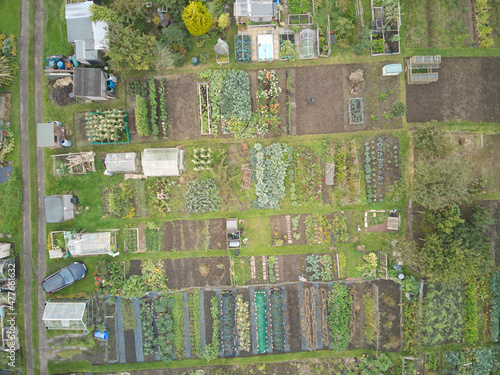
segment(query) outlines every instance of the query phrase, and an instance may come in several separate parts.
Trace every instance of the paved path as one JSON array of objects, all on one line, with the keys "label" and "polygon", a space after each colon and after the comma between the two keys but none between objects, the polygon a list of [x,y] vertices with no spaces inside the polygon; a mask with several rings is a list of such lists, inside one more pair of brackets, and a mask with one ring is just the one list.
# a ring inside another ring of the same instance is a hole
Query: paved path
[{"label": "paved path", "polygon": [[21,9],[20,52],[20,134],[26,136],[21,136],[21,161],[23,192],[23,243],[22,247],[23,251],[23,290],[24,322],[25,334],[23,346],[25,347],[23,359],[26,362],[27,374],[30,375],[34,373],[33,356],[32,330],[31,301],[31,285],[33,278],[33,269],[31,249],[30,191],[29,153],[30,141],[28,136],[28,70],[29,48],[29,0],[22,0]]},{"label": "paved path", "polygon": [[[43,6],[43,0],[35,0],[34,44],[34,93],[35,115],[35,123],[39,123],[43,122],[43,94],[42,87],[43,81],[42,77],[43,49],[43,25],[45,17]],[[38,232],[37,236],[38,250],[37,264],[38,276],[38,281],[41,281],[45,276],[47,272],[46,261],[46,231],[43,199],[45,195],[44,154],[43,148],[37,148],[36,153],[37,184],[38,188]],[[48,351],[46,332],[44,325],[42,324],[42,318],[46,296],[41,287],[38,290],[38,351],[43,354],[39,356],[40,375],[49,375],[48,368],[47,358],[44,354]],[[34,140],[31,147],[35,147]]]}]

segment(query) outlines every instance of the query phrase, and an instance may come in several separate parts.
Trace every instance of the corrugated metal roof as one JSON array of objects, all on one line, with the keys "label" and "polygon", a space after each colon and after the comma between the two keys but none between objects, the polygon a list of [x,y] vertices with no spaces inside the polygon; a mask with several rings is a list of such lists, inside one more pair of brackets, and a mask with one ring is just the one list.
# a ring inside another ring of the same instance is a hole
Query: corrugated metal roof
[{"label": "corrugated metal roof", "polygon": [[54,125],[51,123],[40,123],[42,124],[37,124],[37,146],[40,147],[50,147],[54,146]]}]

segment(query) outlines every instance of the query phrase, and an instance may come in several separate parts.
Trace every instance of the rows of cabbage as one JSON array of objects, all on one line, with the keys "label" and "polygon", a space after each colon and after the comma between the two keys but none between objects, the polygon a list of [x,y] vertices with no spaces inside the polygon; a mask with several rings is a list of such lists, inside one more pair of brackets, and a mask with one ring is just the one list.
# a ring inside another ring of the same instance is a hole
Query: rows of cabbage
[{"label": "rows of cabbage", "polygon": [[240,133],[247,125],[252,115],[251,105],[250,84],[249,78],[247,73],[241,70],[231,70],[208,70],[199,74],[199,78],[209,82],[209,97],[211,112],[211,119],[215,128],[218,123],[222,125],[223,134],[236,133]]},{"label": "rows of cabbage", "polygon": [[255,182],[255,191],[256,197],[254,204],[254,209],[280,209],[280,201],[286,196],[285,185],[286,178],[292,181],[294,177],[293,162],[293,147],[287,145],[282,143],[274,143],[265,147],[261,143],[256,143],[253,148],[251,155],[252,181]]}]

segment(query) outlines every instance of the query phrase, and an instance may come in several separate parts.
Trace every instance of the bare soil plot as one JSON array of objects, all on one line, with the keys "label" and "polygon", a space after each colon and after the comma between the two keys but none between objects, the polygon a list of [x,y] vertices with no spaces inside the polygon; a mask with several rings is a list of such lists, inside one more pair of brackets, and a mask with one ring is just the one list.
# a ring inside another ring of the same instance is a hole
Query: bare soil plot
[{"label": "bare soil plot", "polygon": [[299,299],[298,284],[291,285],[286,285],[286,315],[288,324],[285,328],[287,337],[291,352],[297,352],[302,351],[302,341],[300,325],[300,306]]},{"label": "bare soil plot", "polygon": [[365,340],[365,335],[364,331],[365,323],[363,296],[371,292],[372,287],[370,283],[354,283],[350,285],[350,294],[352,298],[352,314],[351,333],[351,342],[349,345],[348,349],[365,348],[369,347]]},{"label": "bare soil plot", "polygon": [[[307,256],[308,254],[284,254],[279,256],[279,261],[281,273],[280,276],[280,282],[297,282],[300,276],[307,278],[311,275],[306,271],[307,265],[308,267]],[[332,261],[333,273],[334,277],[332,280],[338,280],[338,274],[336,257],[336,253],[327,253],[317,254],[320,258],[324,255],[328,255],[332,256]],[[332,281],[330,280],[323,280],[326,281]]]},{"label": "bare soil plot", "polygon": [[392,281],[388,280],[379,280],[374,282],[379,288],[379,311],[381,323],[380,336],[380,349],[386,351],[397,351],[400,349],[401,341],[401,325],[400,286]]},{"label": "bare soil plot", "polygon": [[226,249],[226,231],[224,219],[210,219],[212,220],[186,221],[179,221],[165,222],[161,227],[163,245],[162,249],[165,251],[183,251],[196,250],[213,249]]},{"label": "bare soil plot", "polygon": [[472,170],[476,178],[482,177],[487,182],[484,191],[488,194],[496,194],[500,193],[500,168],[495,167],[500,159],[500,134],[486,134],[482,136],[482,143],[481,140],[481,134],[462,132],[456,133],[448,133],[448,137],[451,141],[454,152],[466,159]]},{"label": "bare soil plot", "polygon": [[173,75],[165,77],[166,82],[165,84],[168,120],[170,125],[171,130],[168,135],[168,138],[173,140],[190,139],[197,139],[201,137],[200,132],[199,123],[197,119],[198,110],[197,105],[197,92],[195,80],[196,74],[184,74],[182,75]]},{"label": "bare soil plot", "polygon": [[[283,245],[304,245],[307,243],[305,233],[306,229],[305,224],[305,218],[309,215],[305,214],[299,215],[275,215],[270,217],[270,221],[272,238],[273,244],[278,240],[283,241]],[[294,227],[291,219],[298,217],[299,217],[298,226],[294,232]]]},{"label": "bare soil plot", "polygon": [[[296,111],[296,135],[313,134],[323,134],[347,132],[386,128],[401,128],[401,119],[384,120],[382,113],[392,106],[399,96],[400,85],[398,77],[382,77],[381,71],[384,64],[379,62],[372,64],[330,65],[299,68],[295,69],[296,77],[295,81]],[[348,104],[350,95],[349,74],[360,68],[364,70],[365,87],[358,93],[351,96],[363,98],[364,120],[362,124],[354,125],[349,124],[349,117]],[[380,102],[379,95],[387,95],[385,102]],[[306,101],[310,97],[314,98],[314,103],[310,104]],[[376,115],[376,122],[371,118]]]},{"label": "bare soil plot", "polygon": [[495,123],[499,121],[500,115],[500,77],[497,72],[500,64],[500,57],[490,57],[476,58],[463,57],[459,58],[443,58],[439,70],[439,81],[428,84],[416,84],[406,85],[407,109],[407,122],[427,122],[433,120],[441,122],[464,121]]},{"label": "bare soil plot", "polygon": [[228,257],[212,257],[208,258],[186,258],[171,260],[173,259],[165,259],[164,263],[164,267],[168,280],[167,284],[169,288],[173,290],[187,288],[195,287],[218,286],[223,285],[227,286],[231,285],[230,274],[230,265]]}]

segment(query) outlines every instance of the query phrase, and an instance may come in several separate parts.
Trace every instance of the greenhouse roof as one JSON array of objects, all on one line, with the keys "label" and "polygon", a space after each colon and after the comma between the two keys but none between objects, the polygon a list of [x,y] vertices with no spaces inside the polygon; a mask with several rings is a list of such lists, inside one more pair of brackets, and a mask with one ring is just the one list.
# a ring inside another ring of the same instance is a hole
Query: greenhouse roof
[{"label": "greenhouse roof", "polygon": [[46,321],[49,320],[83,320],[85,311],[87,303],[83,302],[55,302],[47,301],[45,307],[43,315],[42,320]]},{"label": "greenhouse roof", "polygon": [[141,160],[143,171],[145,176],[179,176],[185,169],[185,161],[184,159],[185,151],[174,148],[158,148],[154,149],[145,149],[141,156]]},{"label": "greenhouse roof", "polygon": [[107,254],[112,255],[114,251],[114,245],[112,241],[112,232],[101,232],[97,233],[83,233],[71,234],[66,246],[72,256],[101,255]]},{"label": "greenhouse roof", "polygon": [[131,152],[127,153],[107,153],[105,160],[106,169],[111,172],[121,173],[130,172],[139,172],[139,161],[135,152]]}]

